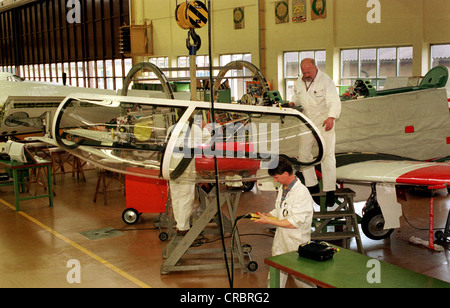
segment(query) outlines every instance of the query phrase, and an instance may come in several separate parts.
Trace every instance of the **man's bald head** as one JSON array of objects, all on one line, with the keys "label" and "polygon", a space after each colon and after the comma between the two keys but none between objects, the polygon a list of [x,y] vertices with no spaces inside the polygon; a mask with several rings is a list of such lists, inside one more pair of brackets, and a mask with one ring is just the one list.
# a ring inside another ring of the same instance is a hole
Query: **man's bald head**
[{"label": "man's bald head", "polygon": [[300,66],[301,66],[301,70],[303,75],[303,79],[306,81],[312,81],[316,77],[317,73],[318,70],[314,59],[310,58],[306,58],[302,60]]}]

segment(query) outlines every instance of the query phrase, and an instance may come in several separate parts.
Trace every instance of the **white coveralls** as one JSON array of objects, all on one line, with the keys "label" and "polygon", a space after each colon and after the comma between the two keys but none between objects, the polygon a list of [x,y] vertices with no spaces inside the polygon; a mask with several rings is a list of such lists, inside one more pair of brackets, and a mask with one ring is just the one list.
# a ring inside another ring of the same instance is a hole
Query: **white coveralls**
[{"label": "white coveralls", "polygon": [[[304,114],[316,125],[323,137],[324,141],[324,156],[321,164],[323,185],[323,191],[335,191],[336,187],[336,171],[335,148],[336,139],[334,126],[330,131],[325,131],[323,123],[327,118],[332,117],[338,119],[341,112],[341,102],[334,82],[329,76],[319,70],[313,82],[303,81],[300,75],[295,85],[292,101],[296,106],[302,106]],[[312,135],[302,136],[299,152],[299,157],[300,161],[312,161],[313,157],[311,150],[315,141]],[[318,183],[314,167],[310,167],[302,170],[305,180],[306,187],[311,187],[317,185]]]},{"label": "white coveralls", "polygon": [[174,218],[177,224],[177,229],[181,231],[188,231],[190,228],[190,220],[191,214],[194,208],[195,194],[195,187],[196,183],[192,181],[184,180],[179,180],[169,182]]},{"label": "white coveralls", "polygon": [[[190,228],[190,218],[194,208],[195,198],[195,190],[196,184],[195,179],[196,175],[195,168],[195,156],[183,173],[175,180],[169,181],[171,199],[174,218],[176,222],[178,231],[188,231]],[[210,136],[198,126],[194,125],[190,128],[187,122],[183,127],[175,145],[176,148],[181,148],[185,145],[185,141],[187,141],[190,147],[195,147],[202,142],[202,136]],[[178,164],[190,151],[186,149],[186,153],[173,153],[171,158],[170,165],[172,171]],[[188,133],[190,134],[187,140],[185,139]],[[171,131],[172,127],[168,130]]]},{"label": "white coveralls", "polygon": [[[279,188],[274,210],[269,213],[280,220],[287,219],[296,229],[277,227],[272,246],[272,256],[274,256],[298,250],[299,245],[304,244],[310,241],[312,220],[313,216],[313,200],[307,188],[298,179],[287,195],[282,203],[283,187]],[[284,288],[288,276],[285,272],[280,272],[280,286]],[[311,286],[295,278],[295,283],[300,287]]]}]

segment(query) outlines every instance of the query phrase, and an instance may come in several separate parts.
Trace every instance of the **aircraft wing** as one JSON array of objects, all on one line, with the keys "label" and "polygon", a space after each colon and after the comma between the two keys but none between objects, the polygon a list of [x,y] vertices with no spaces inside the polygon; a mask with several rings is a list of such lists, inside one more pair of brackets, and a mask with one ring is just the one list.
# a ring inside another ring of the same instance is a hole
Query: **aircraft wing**
[{"label": "aircraft wing", "polygon": [[[450,163],[416,161],[412,160],[402,160],[400,157],[392,156],[392,160],[387,159],[379,160],[376,159],[344,164],[337,167],[337,181],[344,184],[370,184],[372,188],[372,194],[369,198],[366,204],[364,216],[371,210],[376,210],[378,205],[381,209],[383,220],[382,226],[375,223],[371,225],[377,218],[363,220],[363,223],[371,227],[362,228],[369,237],[373,236],[381,238],[385,235],[389,236],[388,230],[401,227],[399,218],[402,216],[401,204],[397,202],[396,185],[422,186],[431,189],[438,189],[450,186]],[[387,230],[384,235],[383,230]]]},{"label": "aircraft wing", "polygon": [[338,181],[343,182],[378,183],[385,183],[403,185],[436,186],[450,185],[450,164],[446,163],[431,162],[411,161],[369,160],[368,161],[353,163],[346,165],[337,168],[337,177]]}]

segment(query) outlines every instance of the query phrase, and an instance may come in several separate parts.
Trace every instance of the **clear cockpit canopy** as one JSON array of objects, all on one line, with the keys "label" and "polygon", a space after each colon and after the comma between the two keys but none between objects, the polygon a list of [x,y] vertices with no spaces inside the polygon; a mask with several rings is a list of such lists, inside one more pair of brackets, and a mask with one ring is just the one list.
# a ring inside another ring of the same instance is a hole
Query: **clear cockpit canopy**
[{"label": "clear cockpit canopy", "polygon": [[[320,162],[323,154],[322,138],[313,124],[298,111],[281,108],[216,103],[213,114],[209,103],[132,97],[85,97],[74,96],[66,98],[55,114],[53,126],[53,135],[58,145],[75,155],[103,169],[126,174],[171,180],[193,181],[206,183],[215,181],[216,165],[220,182],[250,181],[267,176],[267,169],[276,167],[280,157],[288,158],[298,166],[310,166]],[[314,149],[312,156],[301,155],[302,144],[311,144]]]}]

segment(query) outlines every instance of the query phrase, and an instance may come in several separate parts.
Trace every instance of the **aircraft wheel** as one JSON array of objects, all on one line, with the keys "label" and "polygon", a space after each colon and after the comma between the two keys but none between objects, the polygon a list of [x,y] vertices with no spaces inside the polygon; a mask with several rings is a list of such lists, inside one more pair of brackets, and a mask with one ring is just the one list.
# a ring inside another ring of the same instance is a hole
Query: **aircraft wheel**
[{"label": "aircraft wheel", "polygon": [[389,229],[385,230],[384,227],[385,221],[381,211],[381,208],[377,207],[378,208],[373,208],[367,211],[363,216],[361,222],[361,227],[364,234],[369,238],[375,240],[379,240],[390,237],[389,236],[395,229]]},{"label": "aircraft wheel", "polygon": [[134,224],[138,221],[139,217],[139,214],[135,209],[129,208],[122,213],[122,218],[125,223],[130,224]]}]

